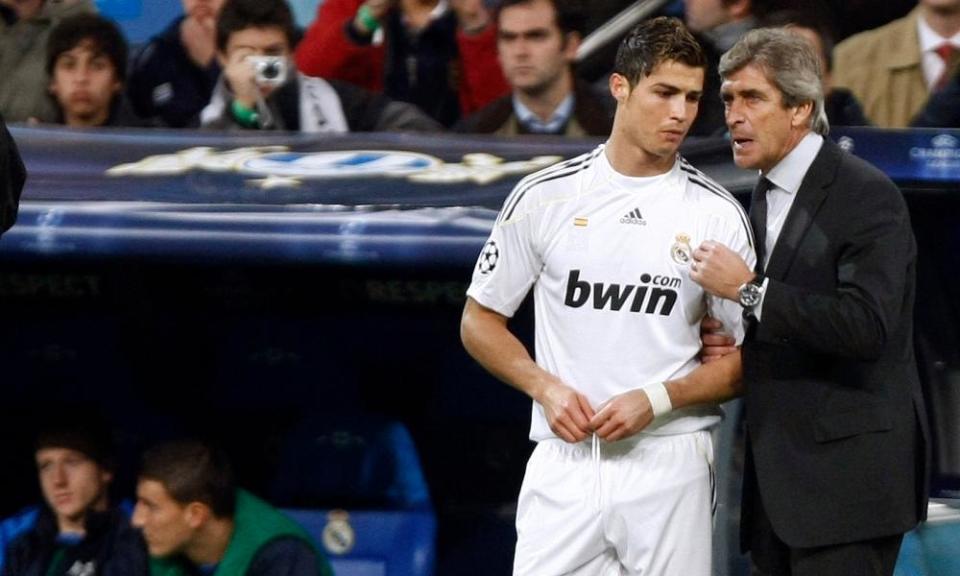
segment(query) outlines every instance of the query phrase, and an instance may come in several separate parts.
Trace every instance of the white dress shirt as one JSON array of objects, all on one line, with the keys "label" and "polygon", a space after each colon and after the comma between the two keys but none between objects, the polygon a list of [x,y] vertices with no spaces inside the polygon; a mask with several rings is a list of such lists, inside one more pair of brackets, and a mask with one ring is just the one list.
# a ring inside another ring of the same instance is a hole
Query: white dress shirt
[{"label": "white dress shirt", "polygon": [[[764,266],[765,270],[787,217],[806,174],[823,145],[823,137],[811,131],[776,165],[766,174],[761,173],[761,177],[765,177],[773,184],[767,192],[767,217],[764,250]],[[753,310],[753,315],[760,321],[763,303],[763,295],[761,300]],[[764,296],[769,281],[764,279]]]},{"label": "white dress shirt", "polygon": [[934,86],[945,70],[946,64],[936,51],[939,46],[946,42],[951,43],[955,51],[960,51],[960,31],[949,38],[945,38],[936,33],[921,16],[918,20],[918,31],[921,53],[921,61],[925,82],[929,90],[933,90]]}]

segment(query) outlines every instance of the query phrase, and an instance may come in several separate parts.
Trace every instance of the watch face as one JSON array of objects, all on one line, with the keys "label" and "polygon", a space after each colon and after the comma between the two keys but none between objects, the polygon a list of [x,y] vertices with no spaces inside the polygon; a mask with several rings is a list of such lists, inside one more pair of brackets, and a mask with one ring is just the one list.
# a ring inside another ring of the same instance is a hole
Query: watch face
[{"label": "watch face", "polygon": [[761,295],[761,288],[754,284],[748,283],[741,287],[739,291],[739,299],[742,306],[747,307],[751,307],[755,306],[759,303]]}]

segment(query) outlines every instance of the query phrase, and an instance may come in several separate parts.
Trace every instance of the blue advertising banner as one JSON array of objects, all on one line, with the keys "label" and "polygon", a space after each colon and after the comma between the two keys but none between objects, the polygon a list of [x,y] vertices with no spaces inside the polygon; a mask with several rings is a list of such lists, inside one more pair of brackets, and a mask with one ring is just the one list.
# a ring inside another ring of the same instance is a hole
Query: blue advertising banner
[{"label": "blue advertising banner", "polygon": [[846,150],[868,161],[882,170],[895,181],[899,183],[956,184],[955,189],[960,190],[960,130],[917,129],[905,130],[884,130],[873,128],[837,128],[830,135]]},{"label": "blue advertising banner", "polygon": [[30,174],[17,224],[1,239],[0,253],[7,257],[64,256],[87,258],[117,255],[200,260],[232,259],[342,263],[471,263],[503,199],[522,176],[592,149],[598,142],[546,140],[522,143],[456,137],[389,134],[323,138],[293,134],[246,135],[168,131],[74,131],[50,128],[13,127],[12,131]]},{"label": "blue advertising banner", "polygon": [[[233,259],[340,263],[471,264],[504,198],[521,177],[592,149],[599,141],[546,138],[518,140],[458,135],[354,134],[335,137],[297,134],[247,134],[185,131],[135,130],[73,131],[59,128],[13,126],[12,130],[30,174],[17,225],[0,240],[0,257],[67,256],[83,258],[126,255],[202,260]],[[841,129],[832,134],[841,145],[878,166],[902,184],[920,184],[944,190],[955,190],[960,179],[960,131],[884,131],[872,129]],[[686,157],[736,194],[752,188],[757,174],[734,167],[726,140],[689,140],[682,149]]]}]

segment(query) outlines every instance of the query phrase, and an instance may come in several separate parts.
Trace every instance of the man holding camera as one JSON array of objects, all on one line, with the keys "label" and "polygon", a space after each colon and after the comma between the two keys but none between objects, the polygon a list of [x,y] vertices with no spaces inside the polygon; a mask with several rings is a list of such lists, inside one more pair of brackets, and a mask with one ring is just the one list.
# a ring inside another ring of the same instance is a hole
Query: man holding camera
[{"label": "man holding camera", "polygon": [[291,11],[285,0],[227,0],[222,8],[217,25],[217,44],[218,56],[223,72],[210,102],[201,114],[201,125],[206,128],[280,130],[322,133],[340,133],[358,131],[388,131],[392,130],[439,131],[441,126],[414,107],[340,82],[308,77],[295,72],[290,61],[295,35],[295,27]]}]

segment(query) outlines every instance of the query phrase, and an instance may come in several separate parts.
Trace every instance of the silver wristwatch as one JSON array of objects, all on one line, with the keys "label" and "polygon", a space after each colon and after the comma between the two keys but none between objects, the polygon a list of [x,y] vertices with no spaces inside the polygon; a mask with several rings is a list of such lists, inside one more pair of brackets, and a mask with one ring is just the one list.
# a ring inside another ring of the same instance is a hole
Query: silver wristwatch
[{"label": "silver wristwatch", "polygon": [[738,299],[740,304],[745,308],[752,308],[761,302],[764,289],[763,284],[765,278],[761,275],[757,274],[752,280],[740,286],[738,290]]}]

